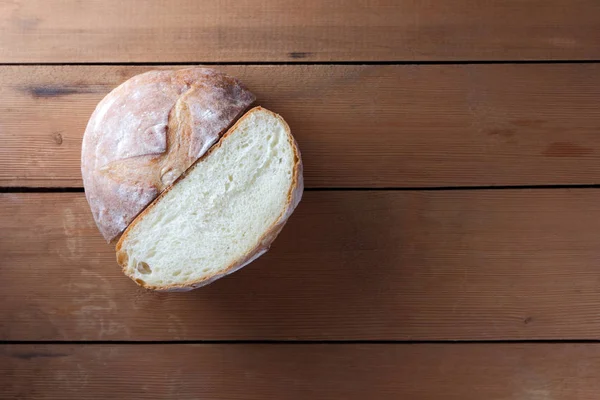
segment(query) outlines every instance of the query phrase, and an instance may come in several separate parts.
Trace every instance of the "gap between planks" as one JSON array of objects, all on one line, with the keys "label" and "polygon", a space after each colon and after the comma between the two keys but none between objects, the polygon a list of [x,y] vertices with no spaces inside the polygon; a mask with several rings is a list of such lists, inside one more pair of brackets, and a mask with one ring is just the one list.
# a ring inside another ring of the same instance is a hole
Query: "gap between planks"
[{"label": "gap between planks", "polygon": [[544,60],[499,60],[460,60],[446,61],[442,60],[436,61],[419,60],[413,61],[394,60],[384,61],[371,61],[367,60],[351,61],[324,61],[302,62],[252,61],[248,62],[242,61],[218,62],[204,61],[178,62],[37,62],[39,63],[31,62],[12,63],[0,62],[0,67],[3,66],[195,66],[199,65],[214,66],[303,66],[320,65],[324,66],[331,65],[351,65],[396,65],[400,66],[405,65],[493,65],[516,64],[524,65],[535,64],[596,64],[600,63],[600,59],[584,60],[554,60],[550,59]]},{"label": "gap between planks", "polygon": [[484,344],[494,345],[517,344],[556,344],[560,343],[569,344],[600,344],[600,339],[537,339],[491,340],[484,339],[480,340],[454,340],[450,339],[446,340],[245,340],[240,340],[78,340],[0,340],[0,345],[98,345],[187,345],[191,344],[196,345],[262,345],[266,344],[271,345],[358,345],[362,344],[375,345],[421,345],[438,344],[461,345]]},{"label": "gap between planks", "polygon": [[[508,185],[498,186],[458,186],[436,187],[382,187],[378,188],[360,187],[336,188],[337,187],[325,188],[305,188],[304,192],[319,192],[336,191],[340,192],[369,191],[465,191],[488,190],[536,190],[559,189],[596,189],[600,188],[600,184],[581,184],[577,185],[516,185],[512,186]],[[0,187],[0,193],[80,193],[84,192],[84,187],[12,187]]]}]

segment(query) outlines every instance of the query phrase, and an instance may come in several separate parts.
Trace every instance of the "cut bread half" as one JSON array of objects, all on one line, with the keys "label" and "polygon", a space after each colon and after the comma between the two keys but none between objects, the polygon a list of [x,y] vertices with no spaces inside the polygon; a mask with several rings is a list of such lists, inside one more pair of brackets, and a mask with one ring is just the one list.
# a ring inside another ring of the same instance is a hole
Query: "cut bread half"
[{"label": "cut bread half", "polygon": [[117,260],[126,275],[143,287],[164,291],[190,290],[212,282],[243,267],[266,252],[299,202],[303,191],[302,166],[299,150],[287,124],[280,116],[260,107],[256,107],[245,114],[204,157],[199,160],[172,185],[168,188],[129,225],[116,246]]}]

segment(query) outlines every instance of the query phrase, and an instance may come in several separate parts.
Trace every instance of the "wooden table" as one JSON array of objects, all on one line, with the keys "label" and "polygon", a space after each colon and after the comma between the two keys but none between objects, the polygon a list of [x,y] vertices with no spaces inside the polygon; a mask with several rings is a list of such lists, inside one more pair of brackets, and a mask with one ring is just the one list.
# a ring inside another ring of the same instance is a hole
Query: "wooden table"
[{"label": "wooden table", "polygon": [[[598,399],[600,395],[600,24],[599,0],[334,0],[230,1],[13,0],[0,2],[0,312],[0,398],[39,399],[412,399],[483,400]],[[205,63],[241,78],[258,97],[258,103],[286,116],[305,157],[306,192],[302,203],[269,253],[246,269],[199,291],[169,294],[143,291],[119,272],[112,247],[102,242],[85,201],[79,167],[81,137],[89,116],[100,98],[125,79],[152,68],[174,68]]]}]

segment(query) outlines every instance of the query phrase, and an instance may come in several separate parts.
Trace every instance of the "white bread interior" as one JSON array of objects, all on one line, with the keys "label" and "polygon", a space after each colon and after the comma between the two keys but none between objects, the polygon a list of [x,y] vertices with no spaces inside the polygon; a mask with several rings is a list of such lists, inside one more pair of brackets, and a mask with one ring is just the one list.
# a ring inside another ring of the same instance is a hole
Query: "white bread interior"
[{"label": "white bread interior", "polygon": [[242,267],[266,252],[300,199],[303,189],[300,153],[287,125],[280,116],[257,106],[244,115],[211,150],[138,216],[126,230],[117,245],[117,259],[126,274],[141,286],[158,290],[189,290],[209,283]]}]

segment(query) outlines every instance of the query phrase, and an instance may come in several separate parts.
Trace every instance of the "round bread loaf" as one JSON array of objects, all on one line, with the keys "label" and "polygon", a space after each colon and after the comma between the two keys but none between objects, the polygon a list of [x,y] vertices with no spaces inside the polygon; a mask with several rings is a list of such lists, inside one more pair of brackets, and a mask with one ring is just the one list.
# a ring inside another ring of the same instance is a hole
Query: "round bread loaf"
[{"label": "round bread loaf", "polygon": [[89,121],[83,138],[82,153],[82,173],[86,196],[98,227],[107,242],[113,241],[125,230],[132,220],[212,146],[235,120],[251,105],[255,98],[238,80],[213,70],[204,68],[192,68],[173,71],[152,71],[135,76],[112,91],[99,103]]}]

